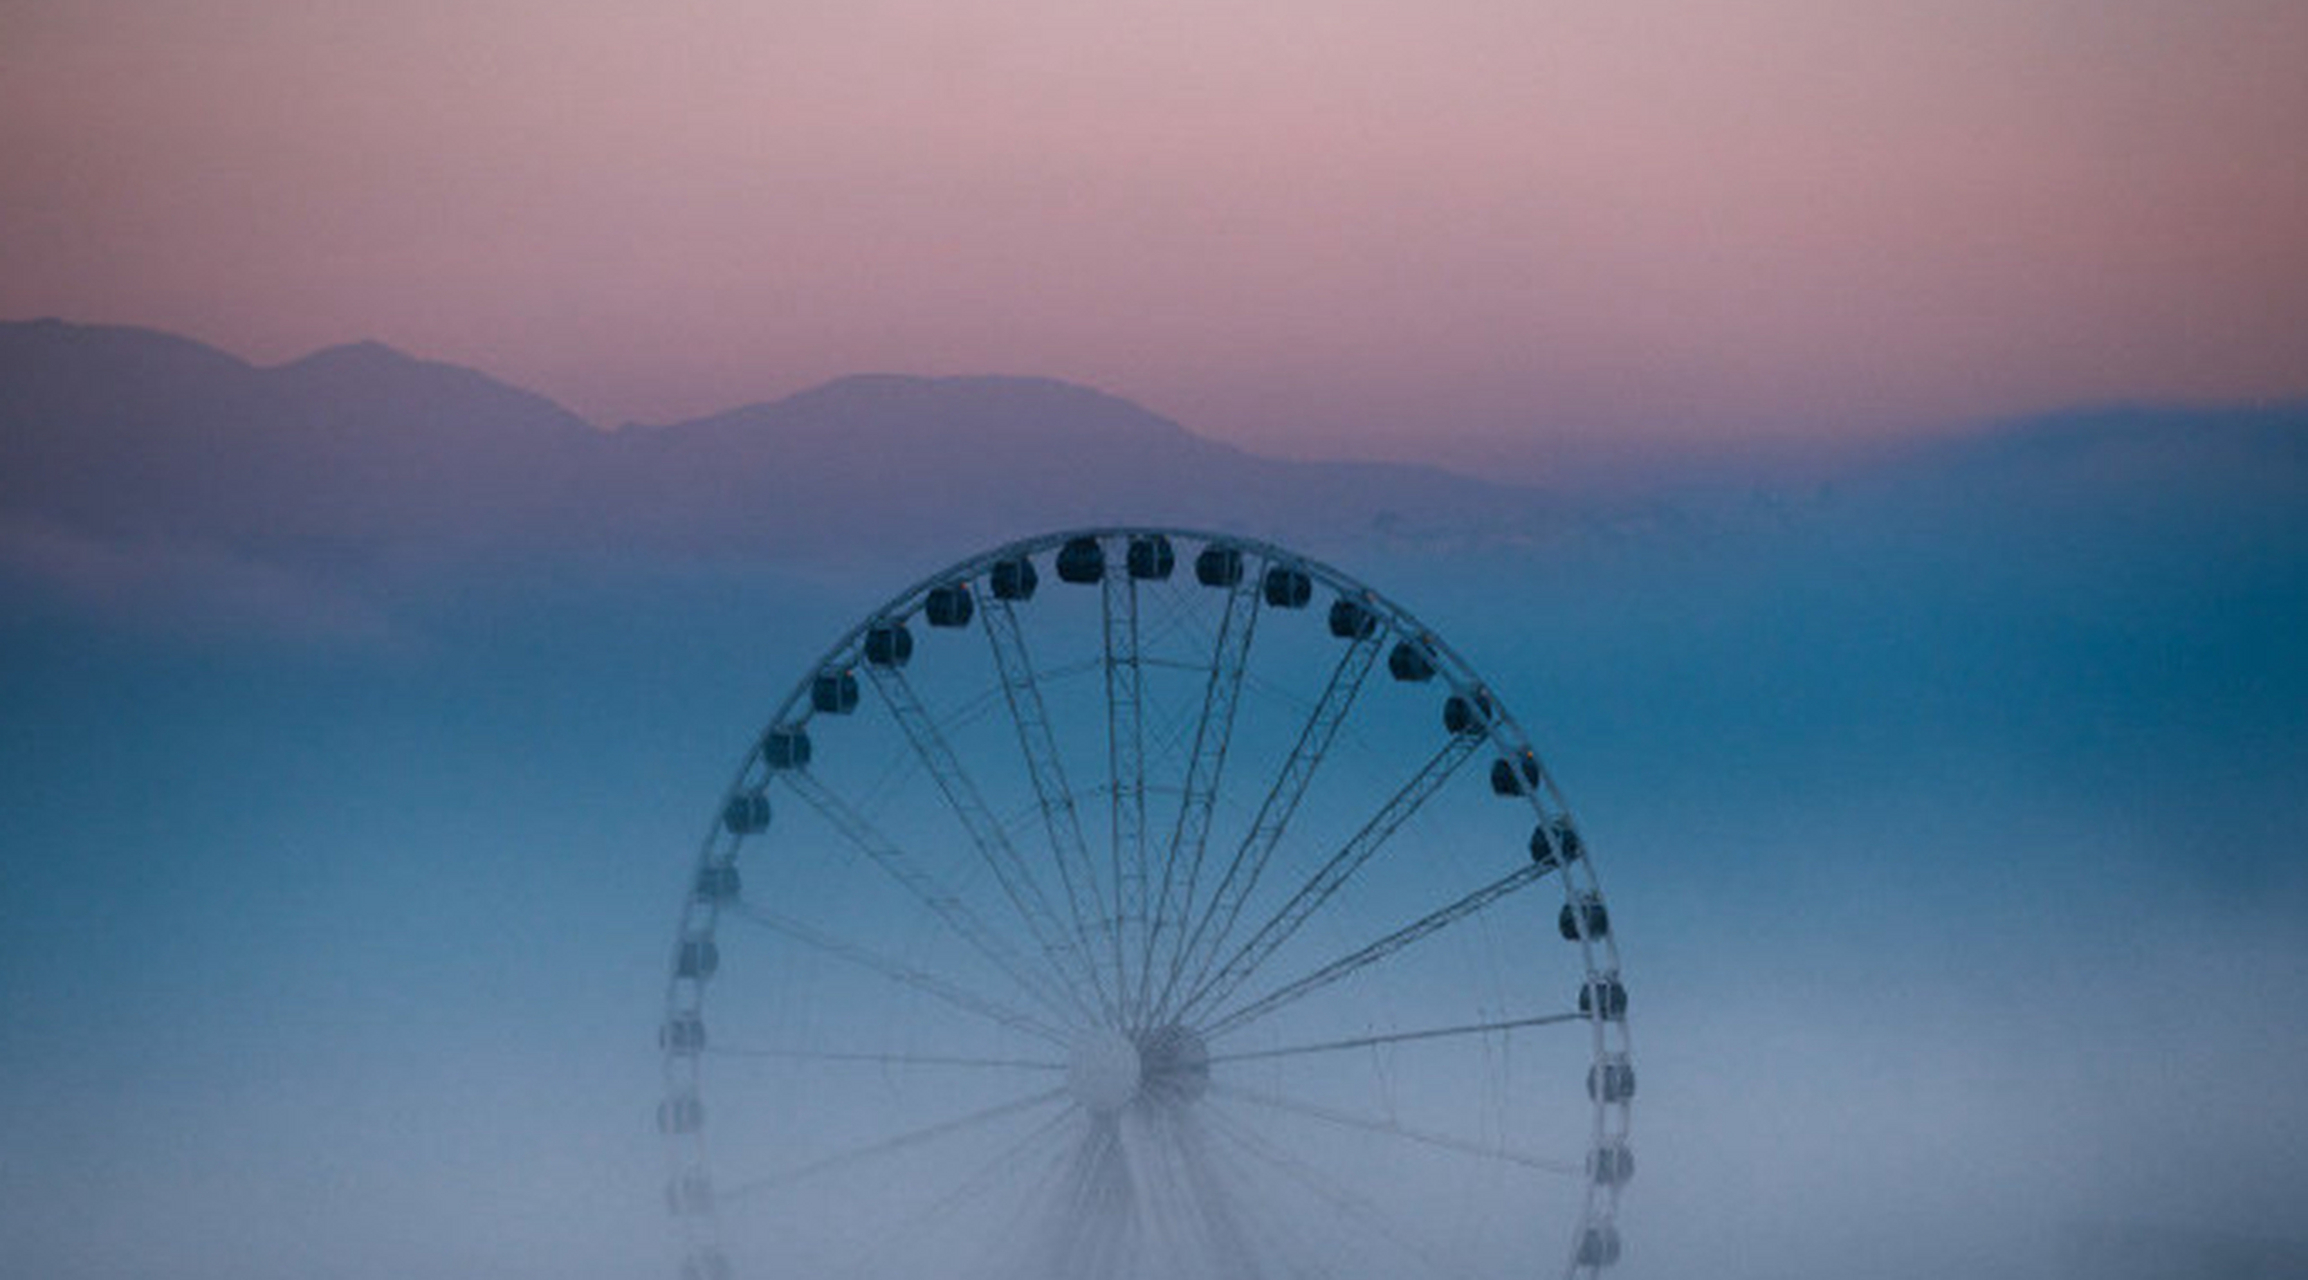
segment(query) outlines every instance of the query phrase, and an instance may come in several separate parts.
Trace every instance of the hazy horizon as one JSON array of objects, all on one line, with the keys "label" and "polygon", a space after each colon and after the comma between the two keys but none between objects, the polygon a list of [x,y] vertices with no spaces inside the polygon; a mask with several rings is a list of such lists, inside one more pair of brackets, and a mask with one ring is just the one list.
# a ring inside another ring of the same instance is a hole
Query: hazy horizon
[{"label": "hazy horizon", "polygon": [[605,434],[683,425],[773,406],[839,385],[881,381],[939,383],[1042,383],[1093,391],[1179,426],[1193,435],[1281,461],[1385,462],[1422,466],[1497,483],[1526,486],[1595,485],[1608,493],[1669,493],[1686,484],[1803,484],[1848,475],[1920,446],[1958,443],[2041,422],[2096,414],[2218,412],[2308,404],[2308,381],[2296,395],[2231,398],[2125,397],[2060,401],[1983,416],[1909,422],[1852,437],[1818,437],[1770,429],[1701,442],[1639,438],[1603,443],[1536,438],[1494,442],[1471,450],[1443,453],[1382,443],[1357,449],[1322,439],[1280,446],[1222,435],[1202,424],[1106,387],[1042,370],[1012,369],[925,373],[892,367],[836,372],[822,381],[755,393],[701,408],[682,418],[611,421],[590,417],[543,387],[523,384],[483,365],[465,363],[436,352],[406,349],[366,336],[292,349],[274,358],[260,359],[204,337],[126,321],[48,316],[0,317],[0,324],[60,324],[84,331],[127,330],[196,342],[260,370],[282,370],[326,354],[378,346],[409,361],[464,370],[535,396]]},{"label": "hazy horizon", "polygon": [[1587,458],[1768,438],[1850,437],[2104,401],[2298,396],[2308,332],[2308,166],[2292,137],[2308,112],[2308,12],[2281,0],[1915,7],[1785,0],[1703,15],[1658,2],[1610,7],[1266,3],[1246,9],[1131,2],[1076,14],[1030,0],[638,10],[601,1],[396,7],[216,0],[167,7],[26,0],[2,8],[0,313],[140,323],[194,333],[267,362],[362,336],[499,374],[606,422],[677,419],[861,370],[1043,373],[1104,387],[1251,448],[1497,465],[1527,439]]}]

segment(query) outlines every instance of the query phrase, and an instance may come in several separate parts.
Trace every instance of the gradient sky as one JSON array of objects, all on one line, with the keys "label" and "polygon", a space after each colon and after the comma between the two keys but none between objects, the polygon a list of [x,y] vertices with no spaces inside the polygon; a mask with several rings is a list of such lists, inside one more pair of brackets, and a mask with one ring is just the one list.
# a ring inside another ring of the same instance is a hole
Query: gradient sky
[{"label": "gradient sky", "polygon": [[268,361],[360,336],[488,370],[608,423],[700,414],[858,370],[1035,372],[1100,384],[1221,437],[1279,452],[1428,456],[1465,465],[1575,450],[1885,430],[2108,397],[2287,397],[2308,388],[2308,9],[2294,0],[1756,0],[1750,3],[1338,0],[788,0],[360,0],[0,0],[0,315],[156,324]]}]

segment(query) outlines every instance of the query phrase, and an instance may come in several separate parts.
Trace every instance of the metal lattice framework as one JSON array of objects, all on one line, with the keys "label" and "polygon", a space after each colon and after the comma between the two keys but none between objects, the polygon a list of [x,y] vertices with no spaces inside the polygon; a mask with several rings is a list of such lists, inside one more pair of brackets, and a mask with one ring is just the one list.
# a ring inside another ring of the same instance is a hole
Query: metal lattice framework
[{"label": "metal lattice framework", "polygon": [[661,1031],[672,1210],[683,1231],[683,1276],[1001,1276],[1013,1280],[1222,1280],[1597,1273],[1617,1260],[1634,1078],[1617,946],[1589,851],[1524,731],[1468,663],[1402,607],[1327,565],[1256,539],[1171,529],[1103,528],[1051,534],[982,552],[903,590],[833,643],[778,707],[730,784],[682,901]]}]

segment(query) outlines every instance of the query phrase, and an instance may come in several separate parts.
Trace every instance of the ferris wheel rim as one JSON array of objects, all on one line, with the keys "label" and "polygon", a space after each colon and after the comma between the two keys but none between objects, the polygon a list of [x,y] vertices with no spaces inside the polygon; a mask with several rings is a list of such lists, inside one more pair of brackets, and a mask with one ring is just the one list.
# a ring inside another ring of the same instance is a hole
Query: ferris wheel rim
[{"label": "ferris wheel rim", "polygon": [[[1530,772],[1531,785],[1518,793],[1541,824],[1557,823],[1579,843],[1555,865],[1567,909],[1602,902],[1601,885],[1552,771],[1545,767],[1519,721],[1469,660],[1404,604],[1324,560],[1252,535],[1170,525],[1114,524],[1057,529],[1011,540],[979,551],[923,576],[870,609],[803,670],[741,759],[722,795],[724,802],[757,789],[747,785],[767,733],[807,725],[818,713],[810,704],[812,682],[822,673],[853,662],[874,627],[906,622],[921,612],[930,593],[945,585],[971,582],[999,563],[1031,558],[1085,539],[1097,541],[1161,538],[1235,550],[1259,561],[1260,572],[1286,565],[1345,599],[1355,600],[1383,616],[1388,631],[1415,640],[1453,696],[1481,698],[1480,737],[1493,759]],[[1623,1010],[1612,1016],[1599,1009],[1576,1016],[1592,1027],[1589,1090],[1594,1120],[1589,1159],[1609,1142],[1624,1152],[1632,1121],[1627,1099],[1596,1091],[1594,1074],[1611,1065],[1627,1070],[1633,1045]],[[1618,1254],[1615,1220],[1620,1180],[1589,1177],[1568,1275],[1595,1273],[1602,1265],[1589,1257],[1598,1228],[1607,1234],[1610,1259]],[[1594,935],[1583,925],[1575,939],[1589,987],[1606,976],[1616,984],[1620,963],[1615,929]],[[718,821],[710,824],[693,865],[700,871],[714,863],[725,836]],[[684,892],[677,940],[697,936],[691,926],[700,905],[695,892]],[[668,978],[666,1006],[668,1021],[685,1008],[680,996],[684,979],[677,966]],[[669,1086],[679,1052],[668,1044],[664,1051]],[[688,1009],[703,1009],[703,982],[696,982]]]}]

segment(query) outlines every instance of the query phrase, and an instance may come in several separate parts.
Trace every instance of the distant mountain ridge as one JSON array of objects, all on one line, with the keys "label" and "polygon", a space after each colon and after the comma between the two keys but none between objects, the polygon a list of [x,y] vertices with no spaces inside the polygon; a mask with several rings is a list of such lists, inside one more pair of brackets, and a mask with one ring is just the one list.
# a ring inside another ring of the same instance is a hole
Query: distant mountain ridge
[{"label": "distant mountain ridge", "polygon": [[335,591],[392,568],[486,560],[552,567],[673,563],[794,567],[897,555],[917,564],[1053,526],[1158,522],[1269,536],[1320,554],[1587,554],[1599,548],[1683,548],[1753,534],[1803,542],[1885,534],[1917,545],[1987,541],[2057,522],[2059,545],[2095,544],[2105,558],[2164,530],[2219,526],[2231,544],[2273,528],[2285,547],[2308,538],[2308,403],[2237,407],[2123,407],[2070,411],[1917,442],[1828,485],[1785,491],[1750,486],[1606,499],[1500,484],[1406,463],[1281,460],[1248,453],[1096,389],[1043,378],[859,375],[687,422],[602,431],[547,398],[465,368],[358,342],[267,367],[155,330],[46,321],[0,323],[0,571],[41,582],[98,572],[127,593],[191,563],[228,566],[239,590],[318,582]]},{"label": "distant mountain ridge", "polygon": [[36,321],[0,325],[0,507],[108,536],[193,537],[275,548],[392,544],[587,547],[700,555],[795,555],[863,537],[882,547],[916,541],[980,541],[1064,521],[1164,520],[1315,537],[1410,525],[1543,533],[1558,520],[1543,494],[1410,465],[1276,461],[1207,439],[1122,399],[1078,385],[1037,378],[861,375],[690,422],[599,431],[551,401],[466,368],[415,359],[373,342],[333,348],[264,368],[182,338],[147,330]]},{"label": "distant mountain ridge", "polygon": [[[415,360],[370,343],[331,349],[266,369],[160,332],[43,322],[0,326],[0,510],[59,523],[100,537],[181,538],[273,548],[365,545],[416,533],[432,538],[501,536],[552,512],[563,468],[555,454],[588,446],[593,429],[548,400],[453,366]],[[525,473],[547,484],[518,483]]]}]

